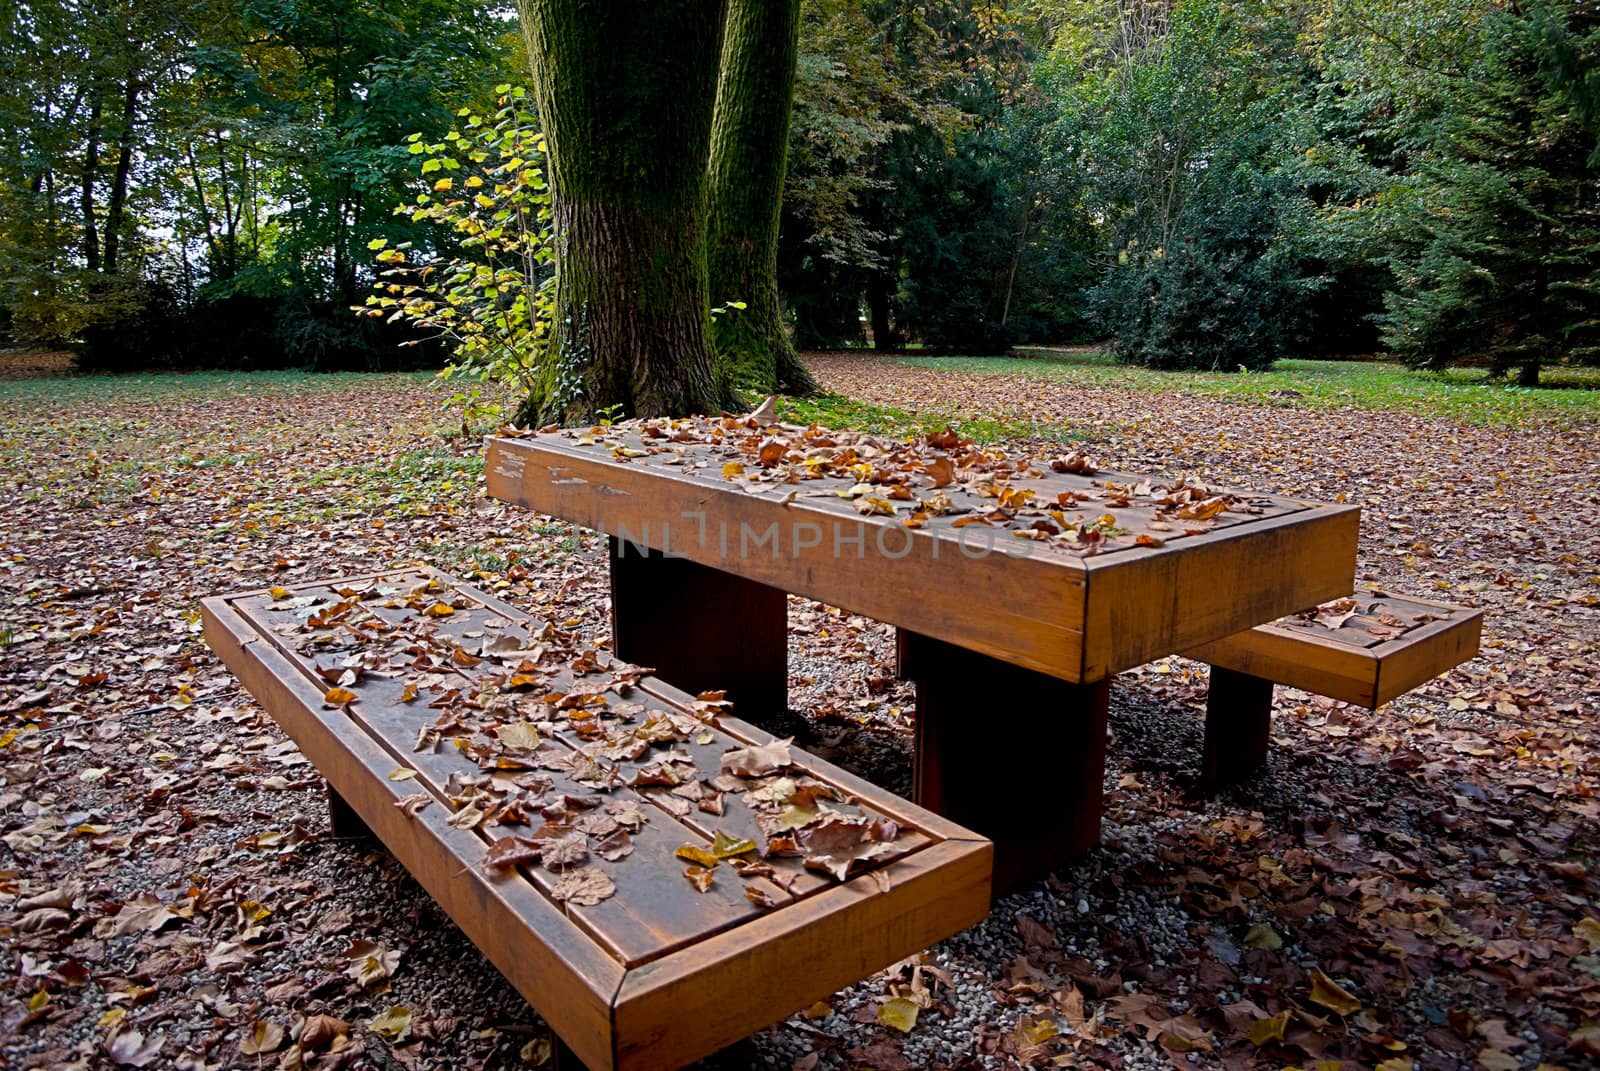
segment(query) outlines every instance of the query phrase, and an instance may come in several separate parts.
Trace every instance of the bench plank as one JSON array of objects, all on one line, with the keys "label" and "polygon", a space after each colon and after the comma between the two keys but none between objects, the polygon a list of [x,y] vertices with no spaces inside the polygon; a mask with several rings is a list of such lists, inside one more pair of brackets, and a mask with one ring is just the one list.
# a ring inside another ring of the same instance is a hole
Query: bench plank
[{"label": "bench plank", "polygon": [[[508,635],[520,648],[536,641],[542,627],[484,593],[419,569],[289,591],[259,592],[203,602],[207,638],[217,652],[328,778],[331,791],[383,842],[591,1068],[668,1067],[690,1062],[982,917],[987,911],[992,850],[988,842],[806,755],[793,764],[842,793],[838,811],[895,818],[903,831],[873,868],[842,883],[801,868],[799,859],[770,859],[785,882],[744,881],[721,866],[709,892],[694,891],[673,852],[684,843],[709,847],[716,830],[766,841],[739,792],[726,792],[721,818],[683,806],[662,787],[616,785],[605,798],[636,801],[650,816],[633,838],[633,853],[615,863],[589,858],[615,882],[616,894],[590,906],[563,905],[549,898],[555,875],[535,866],[492,877],[483,867],[486,850],[497,834],[530,832],[527,826],[457,828],[446,823],[462,778],[484,777],[478,761],[445,738],[437,746],[413,750],[419,734],[439,720],[426,691],[409,703],[402,698],[412,673],[384,676],[404,643],[431,667],[469,661],[487,640]],[[599,654],[585,682],[568,670],[544,687],[604,694],[613,711],[693,710],[695,699],[650,677],[623,695],[613,674],[622,667]],[[701,771],[717,772],[723,752],[772,740],[744,722],[726,716],[672,747]],[[688,987],[719,1010],[712,1023],[659,1015],[663,978]],[[450,608],[430,636],[416,630],[418,614],[402,592],[434,584]],[[331,708],[324,695],[343,664],[365,661],[355,701]],[[540,768],[531,773],[552,783],[546,798],[594,796],[573,772]],[[571,754],[584,743],[570,722],[555,722],[544,739],[550,755]],[[366,585],[353,610],[308,631],[299,616],[339,605]],[[794,983],[753,985],[745,973],[754,956]],[[427,792],[436,803],[408,818],[395,804],[416,792]],[[662,753],[616,762],[622,781]],[[365,655],[385,632],[403,637],[375,661]],[[502,784],[531,771],[505,769],[491,775]],[[750,886],[774,906],[759,907],[744,895]],[[623,1001],[624,983],[637,974],[636,997]],[[473,673],[456,672],[470,695]]]}]

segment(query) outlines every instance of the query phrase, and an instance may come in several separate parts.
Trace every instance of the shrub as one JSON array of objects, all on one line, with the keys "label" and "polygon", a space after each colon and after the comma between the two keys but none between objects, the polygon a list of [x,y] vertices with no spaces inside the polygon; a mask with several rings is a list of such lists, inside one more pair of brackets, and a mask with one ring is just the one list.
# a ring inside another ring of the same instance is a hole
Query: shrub
[{"label": "shrub", "polygon": [[532,396],[553,308],[553,260],[550,193],[544,174],[544,141],[524,88],[497,86],[499,110],[487,119],[466,108],[457,113],[462,130],[452,130],[438,143],[427,143],[416,133],[408,139],[427,187],[397,213],[442,227],[454,251],[443,254],[377,238],[370,246],[384,266],[377,289],[359,312],[371,323],[409,326],[452,348],[442,376],[467,380],[470,386],[454,399],[465,404],[470,415],[497,416],[500,406],[484,396],[486,384],[509,384],[520,398]]}]

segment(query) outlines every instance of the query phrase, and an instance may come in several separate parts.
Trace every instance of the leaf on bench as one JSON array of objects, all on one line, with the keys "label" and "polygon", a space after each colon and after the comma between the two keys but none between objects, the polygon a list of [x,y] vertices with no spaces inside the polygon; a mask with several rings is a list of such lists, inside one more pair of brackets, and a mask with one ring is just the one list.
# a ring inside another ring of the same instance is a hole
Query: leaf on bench
[{"label": "leaf on bench", "polygon": [[562,874],[553,884],[549,893],[552,899],[580,906],[593,906],[615,894],[616,888],[611,878],[596,868],[585,868]]},{"label": "leaf on bench", "polygon": [[724,774],[731,774],[743,777],[759,777],[778,771],[792,764],[792,757],[788,747],[793,737],[765,745],[755,745],[741,749],[730,750],[722,755],[721,770]]}]

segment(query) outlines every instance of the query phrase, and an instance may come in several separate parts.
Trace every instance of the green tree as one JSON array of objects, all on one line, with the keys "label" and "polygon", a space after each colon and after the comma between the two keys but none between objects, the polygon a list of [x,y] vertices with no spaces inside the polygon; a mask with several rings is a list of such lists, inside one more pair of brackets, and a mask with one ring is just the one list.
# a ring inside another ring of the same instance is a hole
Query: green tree
[{"label": "green tree", "polygon": [[1053,77],[1062,94],[1061,143],[1070,146],[1086,195],[1085,208],[1106,234],[1102,276],[1090,299],[1119,359],[1163,368],[1265,368],[1300,340],[1305,300],[1323,281],[1310,273],[1297,237],[1309,227],[1310,209],[1295,163],[1316,140],[1303,121],[1300,71],[1296,71],[1297,26],[1268,4],[1227,0],[1181,0],[1173,5],[1080,6],[1055,46]]},{"label": "green tree", "polygon": [[1594,47],[1596,17],[1590,5],[1550,0],[1513,9],[1485,8],[1472,23],[1476,38],[1448,64],[1426,70],[1425,88],[1398,121],[1414,158],[1402,180],[1392,266],[1396,280],[1381,321],[1387,344],[1416,367],[1439,368],[1462,359],[1486,359],[1496,375],[1516,370],[1520,384],[1537,385],[1542,368],[1561,361],[1600,361],[1600,160],[1596,153],[1600,117],[1582,105],[1592,78],[1569,58]]}]

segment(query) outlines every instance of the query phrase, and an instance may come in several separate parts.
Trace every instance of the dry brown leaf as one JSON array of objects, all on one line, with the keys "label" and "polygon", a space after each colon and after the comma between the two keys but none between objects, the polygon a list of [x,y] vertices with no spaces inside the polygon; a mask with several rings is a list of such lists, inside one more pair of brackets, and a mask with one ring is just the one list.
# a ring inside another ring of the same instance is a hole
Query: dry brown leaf
[{"label": "dry brown leaf", "polygon": [[564,873],[554,882],[550,892],[552,899],[581,906],[590,906],[597,904],[615,894],[616,888],[611,878],[602,871],[595,868],[585,868]]}]

